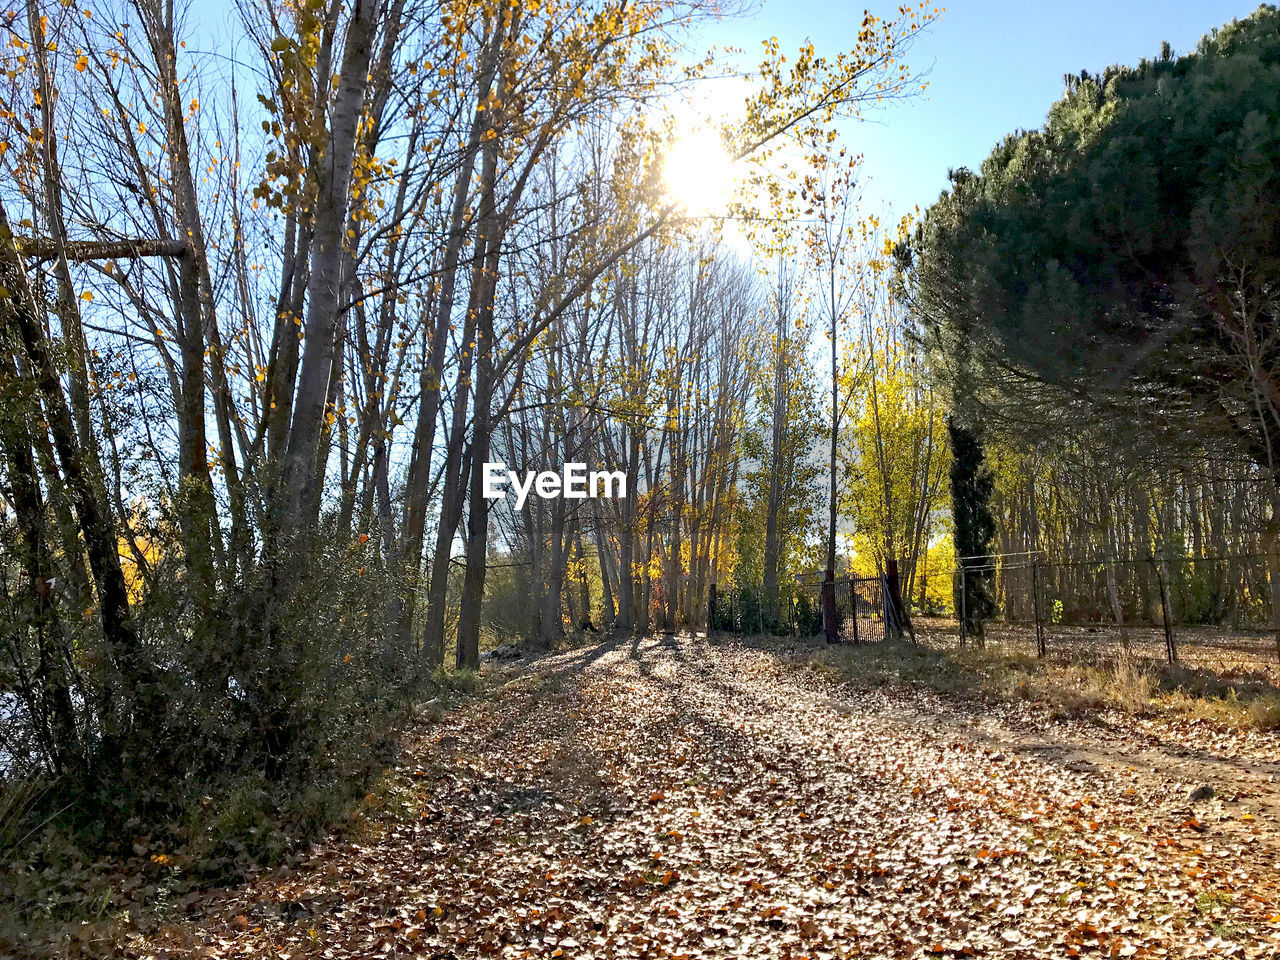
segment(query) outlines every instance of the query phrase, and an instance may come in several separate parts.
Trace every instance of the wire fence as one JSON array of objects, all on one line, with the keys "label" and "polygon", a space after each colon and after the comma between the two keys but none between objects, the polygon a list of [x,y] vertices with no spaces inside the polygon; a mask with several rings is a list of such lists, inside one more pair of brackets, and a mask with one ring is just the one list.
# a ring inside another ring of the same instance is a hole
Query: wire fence
[{"label": "wire fence", "polygon": [[[895,582],[896,565],[877,576],[841,577],[833,583],[834,636],[837,642],[871,643],[902,635],[932,645],[978,644],[1004,647],[1061,663],[1080,663],[1122,655],[1135,659],[1208,669],[1221,673],[1280,675],[1280,631],[1271,613],[1277,602],[1271,567],[1274,561],[1265,554],[1194,556],[1160,554],[1138,558],[1050,558],[1036,551],[961,558],[953,574],[951,615],[916,609]],[[824,574],[814,572],[781,589],[772,612],[761,588],[730,585],[710,599],[708,622],[713,630],[746,634],[768,632],[806,637],[824,633]]]},{"label": "wire fence", "polygon": [[962,558],[953,576],[954,617],[921,619],[920,627],[930,641],[1011,645],[1056,660],[1075,661],[1119,652],[1140,659],[1229,671],[1275,673],[1280,650],[1280,634],[1272,621],[1273,586],[1266,554],[1198,557],[1159,555],[1137,558],[1050,559],[1034,552]]},{"label": "wire fence", "polygon": [[[748,634],[769,632],[800,637],[814,636],[824,631],[823,602],[823,574],[812,574],[795,579],[794,583],[780,591],[772,616],[763,588],[729,585],[720,591],[713,588],[708,600],[708,623],[713,631]],[[863,643],[882,641],[886,635],[886,616],[892,624],[894,612],[885,606],[891,596],[883,575],[864,577],[843,577],[833,582],[835,630],[838,642]]]}]

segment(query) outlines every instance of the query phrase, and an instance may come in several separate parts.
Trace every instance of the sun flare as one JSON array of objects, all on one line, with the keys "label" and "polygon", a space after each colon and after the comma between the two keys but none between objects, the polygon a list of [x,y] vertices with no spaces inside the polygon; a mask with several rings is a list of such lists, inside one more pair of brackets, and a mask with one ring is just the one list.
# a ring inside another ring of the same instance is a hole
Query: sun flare
[{"label": "sun flare", "polygon": [[687,212],[694,215],[707,214],[721,209],[728,200],[733,187],[734,177],[733,165],[724,150],[717,134],[713,130],[700,129],[684,134],[674,141],[666,156],[663,169],[667,194]]}]

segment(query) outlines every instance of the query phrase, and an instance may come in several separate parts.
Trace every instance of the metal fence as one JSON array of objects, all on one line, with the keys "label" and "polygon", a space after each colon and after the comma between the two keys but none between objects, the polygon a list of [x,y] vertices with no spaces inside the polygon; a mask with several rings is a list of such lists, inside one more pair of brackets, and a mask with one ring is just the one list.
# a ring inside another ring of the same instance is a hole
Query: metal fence
[{"label": "metal fence", "polygon": [[960,644],[999,642],[1034,649],[1039,657],[1079,658],[1114,649],[1139,658],[1231,670],[1273,670],[1280,650],[1280,637],[1271,624],[1271,586],[1265,554],[1197,557],[1158,555],[1140,558],[1049,559],[1036,552],[963,558],[953,577],[954,619],[936,618],[923,622],[933,636],[954,633]]},{"label": "metal fence", "polygon": [[864,643],[882,641],[885,637],[885,602],[887,593],[882,575],[878,577],[854,577],[848,583],[851,611],[851,638],[854,643]]},{"label": "metal fence", "polygon": [[[1168,553],[1139,558],[1050,558],[1041,553],[1027,552],[964,558],[954,573],[951,616],[912,611],[908,597],[894,605],[890,571],[878,576],[838,578],[834,595],[838,642],[867,643],[905,635],[935,646],[973,643],[998,646],[1063,663],[1077,663],[1118,656],[1209,669],[1224,675],[1262,674],[1280,679],[1280,631],[1272,627],[1272,582],[1266,554],[1190,557]],[[813,572],[780,589],[776,616],[770,617],[761,587],[727,585],[709,599],[708,622],[712,630],[745,634],[772,633],[811,637],[823,632],[822,596],[824,573]]]},{"label": "metal fence", "polygon": [[[813,636],[823,632],[822,588],[824,578],[822,574],[811,574],[797,578],[791,586],[780,590],[776,618],[770,618],[762,588],[729,585],[712,593],[708,600],[708,621],[712,630],[745,634],[768,632],[794,636]],[[891,595],[884,576],[843,578],[835,581],[835,612],[837,635],[840,642],[862,643],[882,641],[886,636],[886,614],[893,623],[893,612],[887,605]]]}]

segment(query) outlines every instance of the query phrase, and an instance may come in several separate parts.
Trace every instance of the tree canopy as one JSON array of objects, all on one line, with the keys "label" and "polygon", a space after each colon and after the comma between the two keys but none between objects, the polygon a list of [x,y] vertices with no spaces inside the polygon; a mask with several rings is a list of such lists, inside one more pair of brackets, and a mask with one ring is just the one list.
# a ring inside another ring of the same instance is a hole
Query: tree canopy
[{"label": "tree canopy", "polygon": [[1280,278],[1280,172],[1280,12],[1267,4],[1248,17],[1208,33],[1192,53],[1177,58],[1166,44],[1156,59],[1066,78],[1067,89],[1039,130],[1014,132],[995,147],[978,172],[960,168],[899,254],[900,273],[921,334],[947,361],[957,383],[1050,398],[1056,411],[1043,422],[1107,413],[1136,414],[1159,435],[1190,430],[1231,442],[1254,462],[1271,467],[1280,433],[1280,339],[1276,314],[1277,282]]}]

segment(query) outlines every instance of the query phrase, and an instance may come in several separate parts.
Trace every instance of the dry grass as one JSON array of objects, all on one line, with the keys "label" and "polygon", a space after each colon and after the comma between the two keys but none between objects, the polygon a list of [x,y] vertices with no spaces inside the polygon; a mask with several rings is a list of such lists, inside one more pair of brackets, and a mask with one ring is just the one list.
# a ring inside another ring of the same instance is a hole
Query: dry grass
[{"label": "dry grass", "polygon": [[890,642],[860,646],[842,646],[818,649],[810,657],[815,666],[861,688],[898,684],[932,689],[949,696],[1007,701],[1027,701],[1042,704],[1059,716],[1076,716],[1101,709],[1116,709],[1135,715],[1174,713],[1207,719],[1234,728],[1264,730],[1280,729],[1280,691],[1265,674],[1223,675],[1212,670],[1159,664],[1123,653],[1091,656],[1088,661],[1041,660],[1005,646],[965,647]]}]

